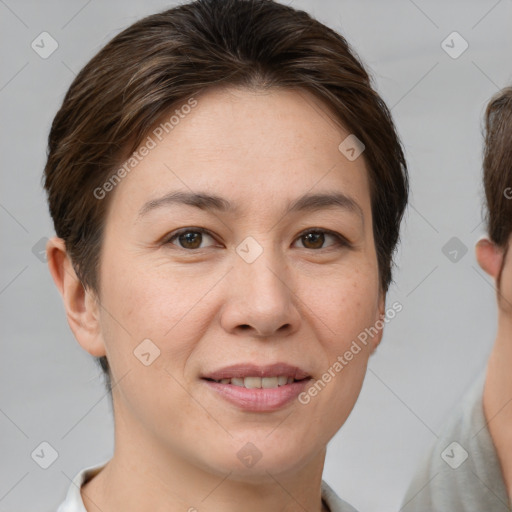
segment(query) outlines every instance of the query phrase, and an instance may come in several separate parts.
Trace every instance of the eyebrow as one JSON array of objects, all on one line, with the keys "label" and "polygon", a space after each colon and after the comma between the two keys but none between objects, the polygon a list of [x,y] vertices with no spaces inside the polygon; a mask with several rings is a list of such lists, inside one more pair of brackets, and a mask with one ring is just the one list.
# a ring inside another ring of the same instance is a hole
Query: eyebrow
[{"label": "eyebrow", "polygon": [[[138,218],[139,218],[158,208],[171,206],[177,204],[192,206],[204,210],[215,210],[219,212],[230,212],[235,213],[239,211],[239,208],[226,199],[219,196],[205,193],[197,193],[191,192],[175,191],[153,200],[146,202],[139,211]],[[358,215],[364,221],[363,211],[359,204],[352,198],[342,193],[336,193],[307,193],[293,201],[290,202],[285,209],[285,213],[290,213],[308,211],[312,211],[336,207]]]}]

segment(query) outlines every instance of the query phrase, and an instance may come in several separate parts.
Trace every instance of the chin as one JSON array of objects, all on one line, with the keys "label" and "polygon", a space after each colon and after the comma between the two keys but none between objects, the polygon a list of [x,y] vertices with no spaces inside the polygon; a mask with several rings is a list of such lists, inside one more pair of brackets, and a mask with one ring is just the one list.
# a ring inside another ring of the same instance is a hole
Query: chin
[{"label": "chin", "polygon": [[315,451],[312,446],[308,448],[299,438],[295,444],[290,440],[284,444],[280,439],[271,440],[272,436],[267,430],[264,434],[243,436],[243,440],[236,441],[229,447],[218,446],[219,451],[210,454],[216,456],[214,460],[210,459],[207,464],[216,472],[223,474],[231,473],[230,478],[239,481],[246,481],[251,483],[268,482],[272,475],[291,473],[298,471],[304,464],[314,456]]}]

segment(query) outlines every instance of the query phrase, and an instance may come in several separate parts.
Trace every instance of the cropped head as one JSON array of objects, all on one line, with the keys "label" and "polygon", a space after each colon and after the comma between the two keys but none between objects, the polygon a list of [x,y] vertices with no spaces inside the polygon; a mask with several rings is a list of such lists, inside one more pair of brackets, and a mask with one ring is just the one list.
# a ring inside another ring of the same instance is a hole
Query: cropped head
[{"label": "cropped head", "polygon": [[[512,87],[504,89],[492,98],[487,107],[485,115],[485,139],[483,169],[483,179],[486,202],[486,213],[488,238],[480,241],[477,245],[477,258],[480,264],[496,281],[500,305],[512,310],[512,294],[507,291],[512,286],[512,280],[509,283],[508,271],[511,266],[507,263],[512,255],[509,251],[510,241],[512,233]],[[501,287],[506,277],[507,287]],[[510,280],[512,277],[512,268],[510,268]]]},{"label": "cropped head", "polygon": [[[117,35],[86,65],[73,82],[51,127],[45,185],[57,236],[47,246],[51,272],[63,296],[70,325],[81,346],[100,360],[112,379],[117,442],[138,435],[139,443],[129,449],[151,452],[150,445],[164,447],[162,454],[222,475],[236,467],[235,478],[295,470],[316,459],[350,413],[361,388],[369,356],[381,339],[382,329],[375,329],[385,313],[385,295],[392,278],[392,259],[407,198],[408,182],[403,152],[389,112],[344,38],[303,12],[271,1],[201,0],[144,18]],[[239,463],[235,453],[249,442],[265,455],[252,470]],[[327,382],[319,391],[307,391],[319,379]],[[299,390],[309,399],[298,402]]]},{"label": "cropped head", "polygon": [[503,248],[508,245],[509,239],[512,232],[512,87],[500,91],[490,102],[487,107],[485,117],[485,148],[483,165],[485,194],[487,205],[488,234],[492,242],[498,246]]}]

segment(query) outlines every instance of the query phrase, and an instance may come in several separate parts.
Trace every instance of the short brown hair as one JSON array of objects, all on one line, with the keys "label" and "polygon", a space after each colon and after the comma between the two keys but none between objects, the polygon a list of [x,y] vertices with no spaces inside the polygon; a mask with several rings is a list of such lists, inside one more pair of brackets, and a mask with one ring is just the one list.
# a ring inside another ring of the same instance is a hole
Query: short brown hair
[{"label": "short brown hair", "polygon": [[507,247],[509,237],[512,232],[512,86],[504,89],[492,98],[487,107],[485,115],[485,141],[483,167],[483,178],[487,209],[486,216],[488,233],[492,242],[503,248]]},{"label": "short brown hair", "polygon": [[[51,127],[44,183],[57,236],[64,239],[68,253],[82,284],[99,294],[98,272],[103,227],[109,197],[99,201],[93,193],[112,173],[113,169],[137,148],[156,121],[178,103],[209,88],[229,85],[256,88],[281,87],[311,92],[328,106],[337,120],[365,145],[364,158],[368,164],[374,235],[378,261],[381,289],[386,291],[391,281],[392,257],[399,238],[399,230],[408,195],[408,176],[402,148],[388,109],[371,84],[368,74],[343,37],[302,11],[268,0],[197,0],[142,19],[118,34],[82,69],[71,85]],[[100,358],[103,369],[108,370],[106,358]]]}]

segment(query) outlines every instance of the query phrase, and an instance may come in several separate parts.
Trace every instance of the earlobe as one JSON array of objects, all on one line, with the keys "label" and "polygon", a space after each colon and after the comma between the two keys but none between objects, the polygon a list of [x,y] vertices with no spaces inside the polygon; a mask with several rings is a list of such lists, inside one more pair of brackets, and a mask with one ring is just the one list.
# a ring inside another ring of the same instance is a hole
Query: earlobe
[{"label": "earlobe", "polygon": [[67,253],[64,240],[54,236],[47,242],[47,259],[50,272],[55,283],[62,297],[69,325],[76,339],[85,350],[95,357],[106,355],[105,348],[101,334],[99,315],[99,304],[93,295],[86,290],[76,274],[71,261]]},{"label": "earlobe", "polygon": [[486,237],[481,239],[476,243],[475,250],[476,259],[481,268],[490,276],[496,280],[498,277],[502,266],[504,254],[503,250],[487,238]]}]

